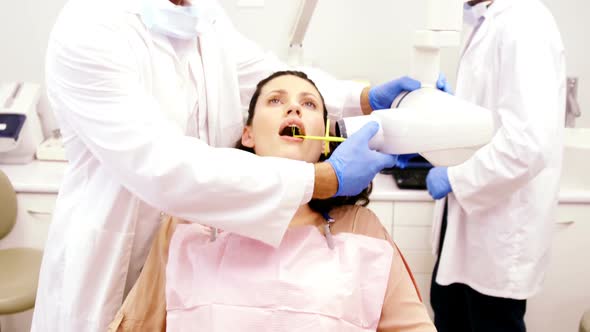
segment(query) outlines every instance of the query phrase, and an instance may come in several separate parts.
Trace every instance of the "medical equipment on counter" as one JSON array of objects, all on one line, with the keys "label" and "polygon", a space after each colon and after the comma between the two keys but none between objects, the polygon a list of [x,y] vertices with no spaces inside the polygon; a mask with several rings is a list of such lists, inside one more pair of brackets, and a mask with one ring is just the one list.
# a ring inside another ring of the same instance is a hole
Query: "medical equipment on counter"
[{"label": "medical equipment on counter", "polygon": [[0,163],[11,164],[25,164],[33,160],[37,146],[43,139],[43,135],[39,116],[37,112],[37,107],[40,95],[40,87],[37,83],[9,83],[0,85]]},{"label": "medical equipment on counter", "polygon": [[579,104],[577,99],[578,83],[578,77],[568,77],[566,84],[567,89],[566,100],[566,111],[565,126],[569,128],[574,128],[576,119],[581,116],[581,112]]},{"label": "medical equipment on counter", "polygon": [[430,170],[433,166],[423,156],[416,154],[411,154],[409,155],[402,155],[398,157],[398,161],[394,167],[382,170],[381,174],[392,175],[396,184],[399,189],[426,190],[426,178]]},{"label": "medical equipment on counter", "polygon": [[36,156],[38,160],[55,161],[67,161],[65,154],[65,149],[59,128],[52,131],[52,136],[44,141],[37,147]]},{"label": "medical equipment on counter", "polygon": [[336,127],[336,136],[348,137],[353,134],[365,124],[371,121],[377,121],[381,127],[379,131],[369,143],[370,147],[383,153],[398,154],[418,153],[435,166],[450,166],[460,164],[469,158],[478,149],[489,142],[493,136],[495,131],[494,122],[491,111],[465,101],[433,88],[424,88],[400,95],[394,102],[391,110],[373,112],[369,115],[345,118],[338,121]]}]

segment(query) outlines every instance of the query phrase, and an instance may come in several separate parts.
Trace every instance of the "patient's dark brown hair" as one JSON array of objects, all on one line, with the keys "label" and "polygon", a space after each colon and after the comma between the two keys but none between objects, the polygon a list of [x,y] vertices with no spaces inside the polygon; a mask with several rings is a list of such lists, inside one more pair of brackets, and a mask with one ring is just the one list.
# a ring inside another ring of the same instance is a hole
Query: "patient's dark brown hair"
[{"label": "patient's dark brown hair", "polygon": [[[320,213],[327,213],[334,207],[346,205],[357,205],[366,206],[369,202],[369,196],[373,185],[371,184],[358,195],[354,196],[334,197],[327,199],[320,200],[318,199],[312,199],[309,203],[310,208]],[[248,114],[246,125],[251,125],[254,117],[256,105],[263,87],[272,80],[278,77],[290,75],[291,76],[295,76],[305,80],[315,87],[319,94],[324,108],[323,111],[324,121],[328,118],[328,113],[323,96],[315,84],[305,73],[298,71],[278,71],[258,83],[255,91],[249,103]],[[236,145],[236,148],[253,153],[255,153],[254,149],[244,146],[240,139]],[[329,158],[331,153],[327,156],[321,154],[319,162],[321,162]],[[333,151],[339,143],[330,143],[330,151]]]}]

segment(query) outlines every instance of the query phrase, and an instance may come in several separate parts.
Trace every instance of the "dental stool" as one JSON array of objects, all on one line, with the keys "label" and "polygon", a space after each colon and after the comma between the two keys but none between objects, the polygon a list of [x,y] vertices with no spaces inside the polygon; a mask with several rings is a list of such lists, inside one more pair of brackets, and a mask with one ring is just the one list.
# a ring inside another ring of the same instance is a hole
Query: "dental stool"
[{"label": "dental stool", "polygon": [[[0,316],[5,315],[13,314],[26,311],[34,307],[36,295],[39,272],[43,253],[39,250],[27,248],[11,248],[9,249],[0,249]],[[2,239],[9,234],[16,222],[17,214],[17,200],[15,191],[6,175],[0,169],[0,244]]]},{"label": "dental stool", "polygon": [[580,323],[579,332],[590,332],[590,308],[589,310],[585,312]]}]

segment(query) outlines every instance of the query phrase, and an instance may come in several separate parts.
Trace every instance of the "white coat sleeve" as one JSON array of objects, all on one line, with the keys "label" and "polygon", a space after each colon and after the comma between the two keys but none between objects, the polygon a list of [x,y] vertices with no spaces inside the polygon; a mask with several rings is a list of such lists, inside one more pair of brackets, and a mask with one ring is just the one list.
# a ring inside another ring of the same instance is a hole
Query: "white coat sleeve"
[{"label": "white coat sleeve", "polygon": [[260,47],[237,31],[226,16],[222,15],[219,24],[223,25],[229,44],[236,56],[238,77],[242,107],[247,110],[251,97],[255,90],[257,83],[276,71],[294,69],[305,72],[314,82],[324,97],[330,118],[334,120],[344,117],[363,115],[360,105],[360,95],[365,85],[353,81],[339,80],[319,69],[307,67],[293,68],[282,62],[272,53],[263,51]]},{"label": "white coat sleeve", "polygon": [[559,117],[563,103],[559,87],[565,79],[563,72],[563,50],[545,34],[534,29],[532,25],[522,24],[504,35],[498,51],[500,60],[496,83],[498,91],[497,98],[500,127],[490,143],[476,152],[472,158],[460,165],[449,168],[449,178],[454,195],[462,208],[468,213],[492,207],[516,191],[539,174],[547,166],[547,159],[558,147],[559,128],[563,126],[563,120]]},{"label": "white coat sleeve", "polygon": [[141,70],[135,57],[137,50],[131,49],[124,33],[114,28],[98,27],[87,33],[93,37],[88,39],[85,34],[62,32],[51,39],[47,54],[46,73],[48,92],[52,106],[62,122],[67,123],[91,153],[110,174],[129,191],[150,205],[180,218],[205,224],[266,242],[272,245],[278,245],[293,215],[300,205],[306,203],[306,184],[313,183],[314,169],[312,164],[280,158],[265,158],[234,149],[211,147],[196,138],[185,136],[181,129],[167,118],[156,100],[146,92],[140,77]]}]

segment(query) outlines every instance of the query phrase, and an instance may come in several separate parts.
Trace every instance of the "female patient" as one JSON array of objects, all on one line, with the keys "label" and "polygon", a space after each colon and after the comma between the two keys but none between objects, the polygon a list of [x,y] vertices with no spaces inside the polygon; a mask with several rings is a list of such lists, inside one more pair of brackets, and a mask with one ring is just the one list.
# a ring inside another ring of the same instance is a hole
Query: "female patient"
[{"label": "female patient", "polygon": [[[185,223],[170,217],[165,218],[140,277],[110,327],[112,331],[280,331],[435,331],[417,291],[410,272],[401,254],[375,215],[363,206],[368,203],[366,190],[360,196],[311,202],[301,206],[293,217],[280,246],[276,248],[235,234],[204,232],[202,226]],[[323,158],[323,142],[295,138],[293,134],[320,136],[324,134],[327,114],[322,96],[313,82],[302,72],[286,71],[276,73],[259,83],[250,104],[248,120],[238,147],[264,157],[278,157],[302,160],[313,163]]]}]

